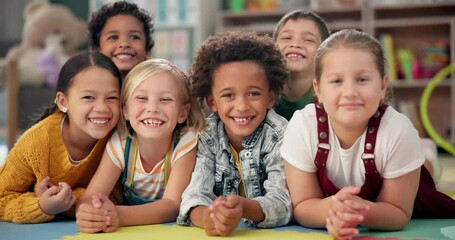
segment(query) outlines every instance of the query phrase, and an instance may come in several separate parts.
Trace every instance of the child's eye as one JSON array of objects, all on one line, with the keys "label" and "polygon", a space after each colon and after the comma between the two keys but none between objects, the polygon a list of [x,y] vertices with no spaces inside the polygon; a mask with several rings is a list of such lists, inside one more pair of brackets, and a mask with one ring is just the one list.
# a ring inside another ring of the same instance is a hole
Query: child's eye
[{"label": "child's eye", "polygon": [[314,39],[310,38],[305,38],[304,41],[307,42],[313,43],[316,42]]},{"label": "child's eye", "polygon": [[96,99],[92,96],[83,96],[82,99],[87,100],[93,100]]},{"label": "child's eye", "polygon": [[134,40],[139,40],[142,38],[138,35],[132,35],[130,38]]},{"label": "child's eye", "polygon": [[114,102],[115,102],[119,100],[119,97],[117,96],[111,96],[107,98],[109,100],[107,101]]},{"label": "child's eye", "polygon": [[224,98],[228,99],[233,98],[234,94],[230,93],[224,93],[226,94],[222,94],[221,97]]},{"label": "child's eye", "polygon": [[357,80],[360,82],[367,82],[368,80],[368,78],[364,77],[362,77]]},{"label": "child's eye", "polygon": [[261,92],[255,91],[252,92],[251,93],[250,91],[249,96],[253,96],[253,97],[257,96],[261,96],[262,95]]},{"label": "child's eye", "polygon": [[118,39],[118,36],[116,35],[111,35],[106,38],[109,40],[114,40]]},{"label": "child's eye", "polygon": [[289,40],[292,38],[288,36],[284,36],[279,38],[281,39],[279,40]]},{"label": "child's eye", "polygon": [[333,79],[335,80],[331,80],[330,83],[334,83],[337,84],[342,83],[342,80],[340,79]]},{"label": "child's eye", "polygon": [[163,102],[171,102],[174,100],[171,98],[161,98],[160,101]]},{"label": "child's eye", "polygon": [[137,96],[134,98],[140,101],[144,101],[148,100],[146,96]]}]

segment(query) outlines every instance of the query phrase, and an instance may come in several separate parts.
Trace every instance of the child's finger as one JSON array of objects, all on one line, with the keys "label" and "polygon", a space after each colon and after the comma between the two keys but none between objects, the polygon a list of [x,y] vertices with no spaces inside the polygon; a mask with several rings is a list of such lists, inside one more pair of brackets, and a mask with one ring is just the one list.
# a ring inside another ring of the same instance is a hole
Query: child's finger
[{"label": "child's finger", "polygon": [[350,228],[338,227],[334,224],[333,219],[334,218],[327,218],[326,221],[326,227],[328,231],[335,239],[342,240],[346,240],[353,239],[353,236],[357,234],[358,234],[358,229],[354,228]]},{"label": "child's finger", "polygon": [[60,189],[59,187],[54,185],[54,186],[51,187],[44,192],[41,197],[43,197],[50,198],[50,197],[59,193]]},{"label": "child's finger", "polygon": [[77,224],[80,230],[80,232],[87,233],[96,233],[101,231],[107,227],[106,223],[104,222],[84,222],[84,223],[78,220],[77,219]]},{"label": "child's finger", "polygon": [[102,207],[102,203],[101,199],[97,196],[92,196],[91,199],[92,199],[91,203],[92,201],[92,206],[95,208],[100,208]]},{"label": "child's finger", "polygon": [[362,201],[351,200],[347,200],[343,203],[351,209],[355,210],[357,212],[364,212],[369,210],[370,208],[370,207],[366,202],[362,200]]},{"label": "child's finger", "polygon": [[239,204],[240,200],[239,201],[239,196],[233,194],[226,196],[226,201],[225,201],[221,204],[224,204],[222,205],[228,208],[234,208]]},{"label": "child's finger", "polygon": [[337,219],[340,219],[342,223],[341,226],[342,227],[355,227],[359,225],[364,219],[363,215],[355,213],[350,213],[336,212]]}]

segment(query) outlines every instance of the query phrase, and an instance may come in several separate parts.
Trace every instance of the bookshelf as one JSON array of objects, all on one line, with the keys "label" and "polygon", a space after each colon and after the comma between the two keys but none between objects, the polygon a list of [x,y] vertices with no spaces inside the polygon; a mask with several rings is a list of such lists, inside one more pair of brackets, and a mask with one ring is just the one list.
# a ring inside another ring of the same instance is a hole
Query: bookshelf
[{"label": "bookshelf", "polygon": [[[445,53],[447,57],[447,62],[455,63],[455,50],[454,46],[455,40],[455,1],[440,1],[429,4],[409,5],[376,5],[366,8],[367,15],[371,16],[371,20],[368,24],[368,31],[378,38],[384,34],[390,34],[394,40],[394,52],[397,53],[399,48],[408,48],[413,50],[416,59],[419,59],[422,64],[428,56],[427,50],[435,43],[442,43],[446,44]],[[432,94],[429,103],[428,111],[430,120],[433,126],[439,134],[453,144],[455,143],[455,74],[451,74],[448,78],[441,82]],[[416,79],[410,80],[404,80],[402,76],[398,76],[398,80],[391,82],[395,103],[399,106],[403,102],[407,102],[413,104],[415,108],[419,108],[420,98],[424,89],[438,68],[432,69],[428,66],[423,65],[421,68],[423,72]],[[397,58],[397,66],[399,61]]]},{"label": "bookshelf", "polygon": [[[455,64],[455,1],[445,0],[434,1],[430,3],[411,4],[407,1],[396,1],[394,5],[389,3],[392,1],[372,1],[364,0],[360,4],[329,7],[312,8],[308,5],[302,4],[301,8],[309,9],[320,15],[327,23],[332,32],[346,28],[354,28],[371,34],[378,39],[385,34],[389,34],[392,38],[394,47],[393,51],[397,63],[399,60],[397,55],[398,49],[405,48],[411,49],[416,59],[423,60],[426,56],[423,50],[429,48],[428,46],[434,42],[447,44],[447,61]],[[455,145],[455,74],[451,74],[447,79],[440,83],[431,96],[428,110],[432,125],[443,138]],[[236,30],[255,31],[265,34],[271,34],[280,18],[291,9],[279,9],[275,10],[261,10],[233,12],[227,11],[221,11],[217,18],[216,31]],[[419,76],[413,80],[404,80],[402,74],[397,74],[397,80],[390,82],[394,102],[399,111],[400,102],[411,103],[418,110],[421,94],[431,78],[428,69],[425,76]],[[390,4],[380,4],[386,2]]]}]

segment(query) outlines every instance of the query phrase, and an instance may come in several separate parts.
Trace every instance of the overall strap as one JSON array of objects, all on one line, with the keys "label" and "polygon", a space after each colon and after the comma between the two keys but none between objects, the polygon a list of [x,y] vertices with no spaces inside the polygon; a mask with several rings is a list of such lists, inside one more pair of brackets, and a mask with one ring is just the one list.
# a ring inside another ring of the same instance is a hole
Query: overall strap
[{"label": "overall strap", "polygon": [[315,103],[316,109],[316,114],[318,125],[317,123],[318,131],[318,143],[319,141],[317,153],[315,159],[315,163],[318,168],[325,168],[325,167],[330,149],[329,138],[329,131],[328,118],[327,114],[323,108],[322,104],[318,102]]},{"label": "overall strap", "polygon": [[122,173],[122,181],[123,185],[128,187],[132,187],[133,183],[134,174],[136,161],[137,157],[138,147],[138,142],[137,138],[132,139],[129,135],[126,140],[126,142],[124,154],[124,167],[125,167]]},{"label": "overall strap", "polygon": [[374,174],[378,173],[376,167],[374,157],[375,159],[374,152],[377,134],[381,119],[388,105],[384,104],[381,104],[375,114],[369,119],[367,131],[365,139],[364,149],[364,153],[362,155],[362,159],[364,163],[365,169],[366,174]]}]

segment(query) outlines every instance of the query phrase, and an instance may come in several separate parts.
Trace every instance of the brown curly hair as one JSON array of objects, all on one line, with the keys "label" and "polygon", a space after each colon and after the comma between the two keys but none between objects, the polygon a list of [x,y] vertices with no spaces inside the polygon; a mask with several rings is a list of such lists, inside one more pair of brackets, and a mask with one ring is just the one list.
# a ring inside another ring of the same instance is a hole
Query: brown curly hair
[{"label": "brown curly hair", "polygon": [[196,53],[189,71],[190,77],[193,81],[191,91],[202,105],[205,98],[210,95],[213,83],[213,74],[219,66],[226,63],[242,61],[252,61],[263,67],[265,73],[271,90],[278,96],[281,92],[283,86],[289,78],[289,74],[285,66],[284,60],[282,58],[279,50],[276,46],[271,37],[267,36],[261,36],[254,32],[230,31],[226,32],[218,33],[213,36],[208,37]]}]

